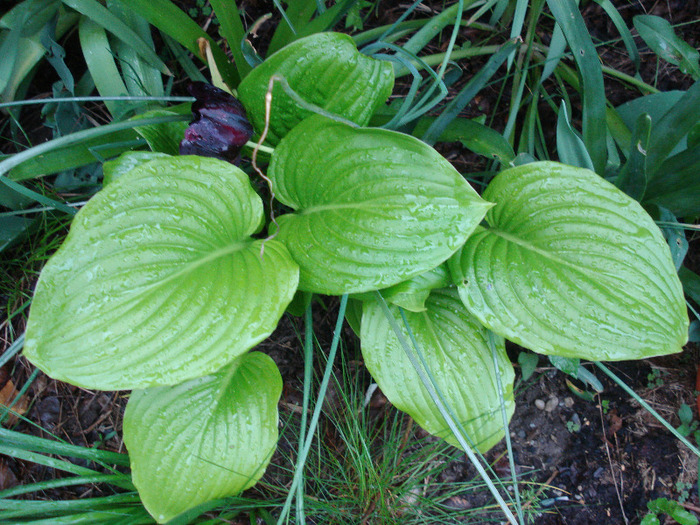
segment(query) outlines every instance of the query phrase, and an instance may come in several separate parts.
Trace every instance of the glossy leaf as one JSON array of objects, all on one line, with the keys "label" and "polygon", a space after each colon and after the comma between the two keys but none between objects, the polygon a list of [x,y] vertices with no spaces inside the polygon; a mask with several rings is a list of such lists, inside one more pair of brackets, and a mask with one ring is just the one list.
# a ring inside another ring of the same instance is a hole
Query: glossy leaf
[{"label": "glossy leaf", "polygon": [[443,262],[463,244],[492,204],[483,201],[455,169],[434,150],[417,139],[400,133],[379,129],[356,128],[315,115],[296,127],[275,149],[269,171],[277,198],[296,212],[277,218],[280,229],[277,239],[284,243],[301,268],[300,289],[325,294],[357,293],[388,287],[430,270]]},{"label": "glossy leaf", "polygon": [[[488,344],[486,329],[464,308],[455,290],[441,289],[432,292],[426,304],[427,310],[421,313],[406,312],[406,317],[428,366],[447,402],[473,442],[482,453],[488,450],[505,436],[492,354]],[[408,413],[424,429],[456,446],[457,442],[423,384],[377,302],[364,302],[361,325],[362,353],[366,366],[388,399],[398,408]],[[506,412],[510,418],[514,410],[513,389],[514,373],[502,341],[497,348],[498,364],[503,387]],[[391,306],[391,311],[405,338],[409,337],[397,307]]]},{"label": "glossy leaf", "polygon": [[116,390],[173,384],[214,372],[271,334],[296,288],[298,270],[283,245],[274,241],[266,242],[264,257],[260,258],[260,242],[248,237],[259,229],[263,214],[262,203],[243,172],[220,160],[186,156],[153,160],[129,171],[96,195],[76,216],[64,245],[48,262],[39,278],[29,318],[24,349],[26,357],[50,376],[83,387]]},{"label": "glossy leaf", "polygon": [[282,379],[273,360],[258,351],[240,358],[213,374],[173,386],[134,391],[129,400],[124,417],[124,440],[131,460],[132,478],[145,507],[160,524],[196,506],[215,499],[235,495],[255,484],[262,475],[271,458],[278,436],[278,403],[282,388]]},{"label": "glossy leaf", "polygon": [[[187,121],[181,121],[167,122],[159,124],[134,127],[134,130],[145,140],[152,151],[162,153],[169,155],[178,155],[180,142],[184,136],[187,125]],[[139,114],[129,119],[134,121],[162,116],[166,116],[185,115],[189,113],[189,108],[177,107],[178,108],[158,109],[154,109]]]},{"label": "glossy leaf", "polygon": [[495,178],[484,193],[484,197],[498,203],[486,216],[490,229],[479,229],[450,262],[450,268],[465,305],[485,325],[506,338],[540,353],[598,360],[636,359],[680,351],[687,338],[688,320],[683,294],[668,248],[660,231],[639,204],[590,171],[550,162],[542,162],[505,170]]},{"label": "glossy leaf", "polygon": [[[383,297],[387,303],[396,305],[413,312],[421,312],[426,310],[425,303],[429,296],[432,290],[448,286],[451,282],[447,266],[443,264],[424,273],[390,287],[380,290]],[[374,300],[374,292],[365,293],[353,295],[353,299],[364,301]]]},{"label": "glossy leaf", "polygon": [[[275,74],[285,78],[292,90],[306,102],[361,125],[367,124],[372,113],[388,99],[393,87],[393,69],[391,63],[376,60],[359,53],[350,37],[339,33],[320,33],[296,41],[270,56],[265,62],[254,69],[241,83],[238,89],[238,96],[248,112],[248,116],[258,132],[262,132],[265,122],[265,99],[270,78]],[[277,81],[272,92],[270,128],[267,141],[276,145],[287,132],[312,113],[308,108],[303,108],[288,95]]]},{"label": "glossy leaf", "polygon": [[171,156],[165,153],[149,151],[128,151],[116,158],[103,164],[103,186],[106,186],[118,178],[135,168],[145,163],[158,158],[166,158]]}]

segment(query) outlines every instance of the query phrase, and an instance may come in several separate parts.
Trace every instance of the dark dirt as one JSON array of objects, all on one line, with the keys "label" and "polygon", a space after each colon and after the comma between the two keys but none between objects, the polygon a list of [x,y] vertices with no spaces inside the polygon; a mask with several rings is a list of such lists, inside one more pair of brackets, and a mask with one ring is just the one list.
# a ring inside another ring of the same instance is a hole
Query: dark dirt
[{"label": "dark dirt", "polygon": [[[510,428],[517,474],[522,482],[520,488],[538,496],[528,508],[536,524],[551,525],[639,523],[647,502],[660,496],[682,501],[686,508],[700,515],[700,503],[697,486],[698,468],[697,459],[629,396],[597,369],[591,368],[606,390],[591,402],[578,397],[574,391],[584,386],[550,367],[543,357],[534,376],[519,388],[516,399],[517,407]],[[19,404],[27,420],[12,423],[13,430],[46,437],[52,435],[74,444],[125,452],[120,436],[122,415],[126,399],[124,393],[87,391],[52,380],[40,373]],[[691,347],[680,356],[656,360],[611,364],[611,368],[668,420],[677,427],[680,403],[690,404],[697,419],[694,391],[699,348]],[[294,407],[300,405],[303,361],[298,335],[302,327],[298,319],[285,318],[276,333],[259,348],[274,357],[286,382],[280,407],[283,418],[297,417]],[[629,27],[633,16],[644,13],[660,15],[675,24],[694,23],[700,16],[700,3],[693,1],[625,1],[619,10]],[[4,456],[0,458],[0,489],[63,476],[57,470]],[[663,90],[686,89],[692,81],[672,66],[658,62],[637,37],[642,53],[641,78]],[[496,110],[493,128],[505,123],[508,93],[499,93],[499,86],[490,86],[464,112],[472,118]],[[0,373],[0,401],[5,402],[17,393],[12,385],[24,386],[34,370],[21,356],[7,364]],[[589,1],[583,12],[594,38],[606,42],[617,38],[617,32],[599,5]],[[441,151],[461,172],[484,170],[484,161],[456,144],[443,145]],[[604,64],[633,75],[634,71],[620,42],[599,46],[599,52]],[[48,491],[42,497],[48,499],[82,498],[110,494],[112,489],[99,486],[81,486]],[[335,318],[333,309],[317,308],[314,321],[322,348],[328,349]],[[442,473],[440,481],[468,481],[475,477],[474,469],[464,459],[456,461]],[[272,484],[283,481],[284,459],[297,445],[281,441],[281,449],[266,477]],[[452,497],[444,504],[458,508],[485,505],[490,499],[482,491]],[[615,106],[639,95],[618,82],[606,80],[608,98]],[[0,349],[7,348],[24,326],[20,315],[11,324],[4,321],[0,327]],[[510,471],[502,443],[487,454],[499,476],[508,476]],[[369,21],[370,26],[389,23],[406,7],[389,5]],[[245,2],[249,25],[271,9],[263,2]],[[693,47],[700,45],[700,23],[681,27],[680,33]],[[263,53],[276,18],[263,25],[252,43]],[[35,139],[47,136],[36,114],[28,114]],[[49,73],[30,95],[48,94],[53,71]],[[354,336],[347,330],[347,351],[360,367]],[[393,409],[377,401],[374,417],[388,417]],[[463,64],[467,73],[478,70],[485,58]],[[322,439],[336,439],[323,422]],[[33,278],[17,270],[17,279],[25,279],[30,289]],[[8,312],[13,312],[22,301],[12,297]],[[691,261],[697,261],[697,243],[691,243]],[[413,427],[411,436],[425,438],[419,427]],[[452,87],[453,93],[470,77],[468,73],[463,80]],[[462,35],[479,37],[471,28]],[[343,523],[359,523],[357,516]],[[364,523],[374,523],[369,514]],[[511,354],[517,359],[517,348]]]}]

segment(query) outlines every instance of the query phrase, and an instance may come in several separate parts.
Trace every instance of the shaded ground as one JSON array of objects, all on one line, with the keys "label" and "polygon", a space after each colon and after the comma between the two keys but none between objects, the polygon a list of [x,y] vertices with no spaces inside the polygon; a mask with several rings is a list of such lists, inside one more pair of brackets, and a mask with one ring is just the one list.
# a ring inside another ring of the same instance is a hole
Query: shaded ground
[{"label": "shaded ground", "polygon": [[[517,407],[510,428],[517,472],[532,502],[527,506],[537,524],[638,523],[648,501],[662,496],[682,501],[688,510],[700,512],[697,488],[697,460],[652,417],[600,371],[591,369],[606,388],[593,402],[577,397],[564,374],[546,366],[548,362],[543,358],[534,376],[517,391]],[[11,427],[23,433],[44,436],[55,435],[70,443],[124,452],[120,436],[122,415],[126,399],[122,393],[90,392],[52,380],[39,373],[17,406],[29,421],[11,422]],[[695,370],[699,349],[693,346],[682,355],[660,360],[614,364],[613,370],[658,411],[676,426],[680,423],[677,414],[682,402],[692,406],[695,418]],[[303,362],[298,335],[299,321],[287,318],[262,349],[275,359],[285,380],[280,412],[284,418],[297,418],[295,407],[299,404]],[[669,1],[626,2],[619,10],[630,27],[633,15],[645,13],[660,15],[676,24],[696,21],[700,15],[699,2]],[[0,490],[63,475],[46,467],[0,455]],[[675,67],[658,62],[644,51],[640,76],[663,90],[688,88],[691,79],[678,73]],[[0,402],[7,403],[35,372],[23,358],[16,358],[0,370]],[[495,128],[506,115],[506,108],[498,109],[500,93],[495,87],[486,89],[464,113],[471,117],[495,111]],[[600,7],[590,2],[583,12],[593,35],[603,42],[618,34]],[[457,145],[445,145],[441,151],[461,172],[483,170],[483,161]],[[621,45],[616,43],[598,49],[605,64],[630,74],[634,73]],[[47,491],[46,499],[90,497],[109,493],[111,489],[90,485]],[[437,481],[461,482],[475,479],[474,469],[463,460],[455,460]],[[483,490],[447,498],[444,505],[455,508],[477,507],[489,501]],[[323,348],[328,348],[335,317],[331,311],[317,310],[315,324]],[[608,97],[616,105],[638,95],[617,82],[607,82]],[[0,340],[3,350],[23,328],[20,315],[11,325],[3,322]],[[501,444],[488,454],[498,475],[509,475],[508,460],[500,456],[505,447]],[[381,25],[395,19],[404,7],[382,9],[372,24]],[[391,413],[377,392],[370,407],[376,420]],[[683,27],[683,38],[694,47],[700,43],[697,24]],[[270,26],[263,26],[255,43],[262,52]],[[271,483],[280,483],[284,465],[267,473]],[[267,9],[251,2],[250,21]],[[324,426],[320,435],[323,440],[338,440]],[[691,243],[691,264],[697,261],[697,243]],[[14,312],[21,299],[4,297],[3,301],[15,301],[8,309]],[[467,71],[479,69],[480,59],[465,65]],[[410,437],[425,438],[419,428],[413,427]],[[355,346],[351,334],[347,333],[349,354]],[[35,277],[28,275],[25,287],[29,292]],[[275,461],[284,462],[286,449],[277,454]],[[371,512],[362,522],[373,524]],[[293,451],[295,443],[281,446]],[[359,356],[350,355],[359,367]],[[345,523],[357,523],[356,516]]]}]

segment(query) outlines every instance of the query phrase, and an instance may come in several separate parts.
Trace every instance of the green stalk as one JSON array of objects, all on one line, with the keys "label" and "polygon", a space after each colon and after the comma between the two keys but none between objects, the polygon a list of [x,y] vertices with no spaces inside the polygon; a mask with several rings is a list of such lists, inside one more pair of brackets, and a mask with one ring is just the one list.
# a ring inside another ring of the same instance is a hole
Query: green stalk
[{"label": "green stalk", "polygon": [[72,145],[82,141],[115,132],[142,126],[153,125],[170,122],[191,120],[190,117],[185,115],[169,115],[157,117],[140,119],[132,121],[124,121],[79,131],[66,136],[60,137],[43,143],[16,154],[0,162],[0,180],[6,179],[6,174],[13,168],[30,159],[52,150]]},{"label": "green stalk", "polygon": [[508,416],[505,408],[503,388],[501,376],[498,362],[495,335],[491,330],[488,330],[488,345],[491,351],[495,374],[498,394],[501,401],[500,407],[505,435],[506,447],[508,451],[508,456],[511,473],[512,486],[514,491],[516,508],[520,523],[525,523],[522,507],[518,482],[515,467],[514,456],[510,437]]},{"label": "green stalk", "polygon": [[[306,437],[306,428],[312,378],[313,360],[313,325],[311,299],[310,294],[305,293],[305,296],[309,296],[309,303],[305,311],[304,358],[304,387],[302,407],[301,425],[299,439],[299,446],[298,459],[296,469],[302,471],[303,465],[301,462],[303,447]],[[304,488],[302,483],[300,483],[297,490],[296,500],[297,516],[303,523],[305,518],[304,511]]]},{"label": "green stalk", "polygon": [[30,105],[56,103],[79,102],[125,101],[155,101],[178,102],[192,102],[196,99],[192,97],[164,96],[160,97],[156,96],[110,96],[106,97],[100,96],[84,96],[80,97],[49,98],[25,100],[0,103],[0,108]]},{"label": "green stalk", "polygon": [[311,447],[322,408],[325,395],[332,372],[333,365],[339,344],[346,309],[347,305],[348,295],[344,294],[341,298],[338,316],[329,353],[328,358],[321,384],[319,388],[318,397],[309,427],[304,446],[298,459],[297,465],[290,489],[277,524],[280,525],[286,521],[291,507],[292,500],[303,477],[304,465]]}]

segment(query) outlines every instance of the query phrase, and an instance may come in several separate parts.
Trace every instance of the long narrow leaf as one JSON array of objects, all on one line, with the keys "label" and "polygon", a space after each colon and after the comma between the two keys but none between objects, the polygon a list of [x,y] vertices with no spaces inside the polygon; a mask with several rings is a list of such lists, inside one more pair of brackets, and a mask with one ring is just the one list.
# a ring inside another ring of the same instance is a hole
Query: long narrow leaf
[{"label": "long narrow leaf", "polygon": [[623,40],[625,46],[635,68],[635,72],[639,71],[640,61],[640,56],[632,35],[629,29],[617,9],[610,0],[595,0],[595,2],[603,8],[615,26]]},{"label": "long narrow leaf", "polygon": [[220,23],[220,33],[226,40],[233,56],[234,63],[240,77],[243,78],[250,72],[251,67],[244,58],[241,48],[246,33],[242,23],[241,16],[235,2],[223,0],[210,0],[210,3]]},{"label": "long narrow leaf", "polygon": [[648,152],[647,165],[648,174],[651,181],[655,177],[660,166],[681,140],[700,120],[700,80],[695,82],[674,106],[667,112],[655,126]]},{"label": "long narrow leaf", "polygon": [[[79,29],[79,34],[82,51],[89,70],[100,96],[108,97],[127,96],[128,92],[115,61],[105,29],[87,17],[83,17],[80,22]],[[120,120],[131,108],[130,103],[118,101],[105,101],[105,104],[115,120]]]},{"label": "long narrow leaf", "polygon": [[[510,39],[514,39],[521,36],[521,33],[523,28],[528,5],[529,4],[528,0],[517,0],[512,24],[511,26]],[[512,50],[508,57],[508,70],[512,66],[515,50]]]},{"label": "long narrow leaf", "polygon": [[[294,2],[290,2],[286,11],[287,19],[283,19],[277,27],[269,45],[267,54],[270,55],[296,39],[295,34],[295,30],[305,26],[311,19],[317,8],[315,0],[297,0]],[[292,26],[287,23],[288,19]]]},{"label": "long narrow leaf", "polygon": [[423,142],[433,145],[446,128],[458,115],[490,79],[503,62],[518,45],[517,40],[511,40],[504,44],[499,51],[492,56],[481,70],[474,76],[454,99],[449,103],[441,114],[431,125],[422,137]]},{"label": "long narrow leaf", "polygon": [[589,169],[593,169],[592,161],[581,138],[576,133],[571,126],[566,109],[566,104],[562,101],[558,116],[556,132],[557,142],[557,151],[560,161],[570,165]]},{"label": "long narrow leaf", "polygon": [[171,75],[169,70],[151,46],[150,46],[133,30],[118,17],[101,4],[95,0],[61,0],[67,5],[89,18],[92,22],[99,25],[113,34],[119,39],[131,47],[150,64],[159,70],[164,74]]},{"label": "long narrow leaf", "polygon": [[596,171],[600,174],[604,173],[607,158],[606,129],[602,124],[605,120],[605,95],[602,72],[598,55],[577,6],[573,0],[546,0],[557,22],[561,27],[571,49],[582,79],[583,111],[583,139]]},{"label": "long narrow leaf", "polygon": [[35,452],[53,454],[124,466],[129,466],[129,460],[127,455],[91,448],[87,448],[29,435],[6,429],[0,429],[0,441],[6,445],[10,445],[19,449]]},{"label": "long narrow leaf", "polygon": [[231,88],[235,88],[241,80],[237,72],[235,66],[231,64],[225,54],[212,38],[207,35],[197,24],[170,0],[130,0],[129,5],[133,10],[154,26],[180,43],[196,56],[203,59],[199,54],[199,49],[197,41],[200,37],[208,40],[218,68],[224,80]]}]

